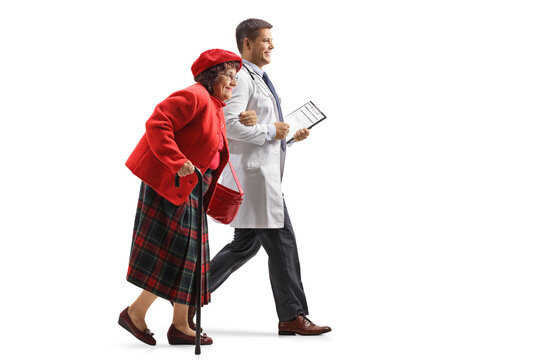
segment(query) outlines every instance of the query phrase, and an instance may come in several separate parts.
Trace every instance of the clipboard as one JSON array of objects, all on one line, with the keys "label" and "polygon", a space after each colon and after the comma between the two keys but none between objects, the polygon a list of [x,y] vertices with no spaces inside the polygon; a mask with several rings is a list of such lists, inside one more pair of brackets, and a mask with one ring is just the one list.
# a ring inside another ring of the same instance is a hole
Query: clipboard
[{"label": "clipboard", "polygon": [[284,118],[284,122],[290,124],[290,130],[286,138],[286,142],[290,143],[294,141],[294,134],[299,130],[305,128],[310,129],[325,119],[326,119],[326,115],[311,101],[308,101],[307,103],[295,110],[289,114]]}]

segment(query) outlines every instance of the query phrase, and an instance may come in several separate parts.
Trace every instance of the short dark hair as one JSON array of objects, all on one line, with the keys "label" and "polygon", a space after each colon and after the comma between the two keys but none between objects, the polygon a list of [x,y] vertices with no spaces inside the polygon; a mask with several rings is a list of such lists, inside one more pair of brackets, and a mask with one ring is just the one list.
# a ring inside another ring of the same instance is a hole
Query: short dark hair
[{"label": "short dark hair", "polygon": [[252,41],[255,41],[258,35],[259,29],[263,28],[270,29],[273,27],[271,24],[263,20],[254,18],[250,18],[241,22],[236,29],[236,40],[238,49],[241,54],[243,50],[243,39],[247,38]]},{"label": "short dark hair", "polygon": [[213,86],[216,81],[219,74],[229,68],[235,68],[237,72],[240,67],[240,61],[230,61],[228,62],[220,63],[205,70],[195,77],[194,80],[202,85],[207,89],[210,94],[213,94]]}]

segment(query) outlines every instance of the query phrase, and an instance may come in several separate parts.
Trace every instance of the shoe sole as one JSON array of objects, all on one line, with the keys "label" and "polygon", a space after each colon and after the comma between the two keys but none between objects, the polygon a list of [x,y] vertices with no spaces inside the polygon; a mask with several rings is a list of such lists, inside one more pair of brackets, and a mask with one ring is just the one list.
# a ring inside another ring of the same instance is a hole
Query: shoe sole
[{"label": "shoe sole", "polygon": [[118,324],[129,332],[132,333],[130,328],[128,324],[121,318],[119,318],[118,323]]},{"label": "shoe sole", "polygon": [[[168,337],[168,341],[170,345],[195,345],[195,343],[190,341],[178,338]],[[214,342],[210,343],[206,343],[201,341],[201,345],[210,345]]]},{"label": "shoe sole", "polygon": [[281,335],[293,335],[293,336],[297,334],[295,332],[287,331],[278,331],[278,334]]},{"label": "shoe sole", "polygon": [[278,335],[284,335],[293,336],[299,334],[297,335],[306,336],[314,336],[319,335],[330,332],[332,330],[327,330],[329,331],[319,332],[321,333],[304,334],[299,332],[287,331],[278,331]]},{"label": "shoe sole", "polygon": [[118,324],[126,330],[135,337],[135,338],[144,343],[151,346],[155,346],[155,344],[149,343],[144,341],[140,339],[132,333],[132,331],[128,324],[121,318],[119,318],[118,323]]}]

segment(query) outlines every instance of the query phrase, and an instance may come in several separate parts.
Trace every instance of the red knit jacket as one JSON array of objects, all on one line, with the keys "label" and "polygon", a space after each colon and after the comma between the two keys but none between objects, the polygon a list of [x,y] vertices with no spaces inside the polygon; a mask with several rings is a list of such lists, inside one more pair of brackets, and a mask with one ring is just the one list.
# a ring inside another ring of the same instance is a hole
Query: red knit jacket
[{"label": "red knit jacket", "polygon": [[146,131],[136,147],[126,162],[126,166],[138,177],[166,199],[176,205],[180,205],[185,202],[197,183],[197,175],[193,174],[180,178],[180,187],[175,187],[175,175],[188,159],[204,173],[210,164],[220,145],[220,135],[225,141],[219,166],[216,170],[211,184],[205,196],[205,208],[208,204],[215,188],[218,179],[229,158],[228,146],[226,138],[226,130],[222,107],[226,105],[217,98],[211,95],[201,84],[197,83],[185,89],[174,93],[157,105],[153,113],[146,123]]}]

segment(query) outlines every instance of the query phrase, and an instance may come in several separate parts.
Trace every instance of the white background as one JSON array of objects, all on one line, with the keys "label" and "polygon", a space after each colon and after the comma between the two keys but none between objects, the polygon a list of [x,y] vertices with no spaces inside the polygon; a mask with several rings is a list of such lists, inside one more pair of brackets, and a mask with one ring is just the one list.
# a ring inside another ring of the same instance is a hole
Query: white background
[{"label": "white background", "polygon": [[[283,189],[297,236],[305,287],[312,320],[335,330],[321,337],[278,337],[276,317],[263,250],[213,294],[212,303],[203,311],[203,327],[215,341],[199,358],[214,359],[338,358],[343,359],[538,359],[540,355],[539,223],[540,207],[539,131],[540,61],[540,14],[534,1],[271,1],[4,1],[0,7],[1,232],[2,310],[0,326],[1,358],[144,359],[195,358],[192,347],[170,347],[165,336],[173,314],[168,302],[158,299],[146,318],[159,343],[154,349],[138,342],[116,324],[118,313],[133,301],[140,290],[125,281],[139,182],[123,164],[144,131],[144,123],[156,104],[171,93],[192,84],[190,66],[201,51],[217,47],[236,51],[234,28],[248,17],[260,17],[274,24],[273,63],[266,68],[283,100],[285,113],[312,99],[329,117],[313,130],[309,139],[289,149]],[[212,255],[233,238],[230,227],[212,223],[210,233]]]}]

